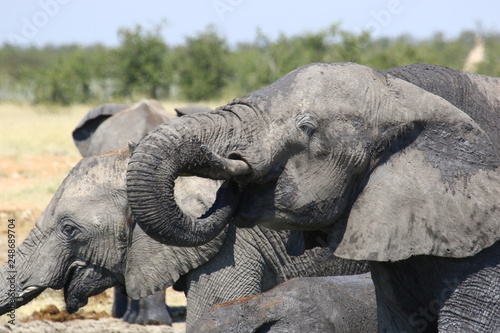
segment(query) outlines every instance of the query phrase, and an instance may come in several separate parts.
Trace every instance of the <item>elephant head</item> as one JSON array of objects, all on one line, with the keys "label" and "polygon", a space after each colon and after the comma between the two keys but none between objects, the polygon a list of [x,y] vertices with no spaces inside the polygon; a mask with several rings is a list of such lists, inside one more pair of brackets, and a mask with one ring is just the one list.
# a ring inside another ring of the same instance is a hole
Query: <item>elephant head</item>
[{"label": "elephant head", "polygon": [[[205,246],[186,252],[184,248],[167,247],[151,240],[140,228],[135,228],[126,197],[126,168],[130,154],[127,148],[101,155],[84,158],[72,170],[63,182],[25,240],[18,248],[16,254],[16,307],[27,303],[47,288],[64,289],[65,302],[70,313],[85,305],[89,296],[97,294],[112,286],[118,286],[134,298],[142,297],[172,285],[183,274],[207,261],[217,253],[225,235],[216,238]],[[193,189],[189,194],[189,183],[179,178],[177,189],[180,205],[191,214],[202,214],[214,198],[209,194],[215,191],[217,184],[210,180],[204,185],[198,180],[197,185],[212,190],[202,196]],[[1,284],[0,313],[10,312],[11,300],[7,286],[10,270],[7,263],[0,268]],[[128,267],[134,267],[133,275],[128,274]],[[156,260],[156,265],[150,263],[152,259]]]},{"label": "elephant head", "polygon": [[[399,78],[361,65],[346,63],[342,64],[312,64],[295,70],[269,86],[238,99],[209,113],[183,117],[158,127],[141,140],[129,162],[127,176],[127,193],[134,218],[146,233],[160,242],[182,246],[202,244],[217,235],[227,223],[248,227],[256,223],[275,229],[308,230],[327,230],[330,234],[330,246],[343,258],[382,261],[402,260],[414,255],[431,255],[451,257],[469,257],[500,239],[500,204],[499,143],[483,128],[486,122],[500,123],[499,114],[486,109],[481,119],[475,119],[444,99]],[[176,205],[172,195],[175,178],[186,174],[226,180],[211,210],[199,219],[186,216]]]}]

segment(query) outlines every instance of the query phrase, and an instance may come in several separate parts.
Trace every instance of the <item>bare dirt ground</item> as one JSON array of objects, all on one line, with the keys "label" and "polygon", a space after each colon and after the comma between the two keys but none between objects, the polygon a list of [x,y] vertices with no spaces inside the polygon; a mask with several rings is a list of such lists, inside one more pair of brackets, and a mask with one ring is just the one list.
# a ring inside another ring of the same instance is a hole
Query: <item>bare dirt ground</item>
[{"label": "bare dirt ground", "polygon": [[[3,134],[0,138],[0,265],[7,260],[7,236],[9,219],[15,220],[15,232],[17,246],[23,241],[52,196],[71,169],[81,159],[71,140],[71,130],[89,109],[88,106],[75,107],[67,112],[55,113],[48,113],[21,105],[0,105],[0,130]],[[7,332],[76,332],[80,333],[107,332],[133,333],[146,332],[171,332],[176,333],[185,332],[185,323],[182,316],[177,316],[172,327],[166,326],[149,326],[133,325],[111,317],[112,289],[90,298],[88,304],[73,315],[66,313],[62,291],[47,290],[30,303],[17,309],[15,313],[15,325],[8,325],[10,318],[6,315],[0,316],[0,333]],[[185,313],[186,301],[184,295],[169,288],[167,295],[168,304]]]}]

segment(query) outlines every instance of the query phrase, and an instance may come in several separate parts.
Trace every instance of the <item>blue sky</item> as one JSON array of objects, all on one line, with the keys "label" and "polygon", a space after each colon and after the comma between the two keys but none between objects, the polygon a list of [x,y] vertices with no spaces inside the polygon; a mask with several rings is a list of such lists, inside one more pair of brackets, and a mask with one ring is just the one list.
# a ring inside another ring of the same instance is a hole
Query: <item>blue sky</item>
[{"label": "blue sky", "polygon": [[443,32],[446,37],[453,37],[466,28],[486,32],[495,31],[500,32],[500,1],[494,0],[457,1],[401,0],[369,0],[351,1],[317,0],[300,1],[270,0],[178,0],[174,1],[144,0],[131,2],[112,0],[2,0],[0,4],[0,44],[8,42],[20,45],[34,45],[78,43],[83,44],[101,43],[112,46],[118,45],[117,32],[120,27],[131,27],[137,24],[149,28],[165,19],[168,23],[163,30],[164,39],[171,45],[183,43],[186,37],[192,36],[201,31],[209,24],[214,24],[218,32],[227,38],[230,44],[254,40],[258,28],[267,36],[274,38],[280,33],[293,35],[308,31],[313,32],[329,27],[333,23],[340,22],[343,29],[356,32],[371,28],[374,37],[395,36],[408,33],[417,38],[425,38],[438,31]]}]

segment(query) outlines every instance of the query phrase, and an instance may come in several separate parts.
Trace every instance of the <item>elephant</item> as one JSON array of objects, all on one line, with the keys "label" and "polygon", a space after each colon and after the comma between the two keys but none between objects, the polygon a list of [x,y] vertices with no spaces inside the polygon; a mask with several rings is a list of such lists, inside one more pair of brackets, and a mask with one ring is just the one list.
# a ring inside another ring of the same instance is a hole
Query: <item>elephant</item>
[{"label": "elephant", "polygon": [[[137,142],[150,130],[156,126],[175,117],[165,111],[161,104],[157,101],[144,99],[132,105],[109,103],[100,105],[88,112],[78,124],[72,134],[74,142],[83,157],[105,153],[112,150],[123,148],[130,142]],[[159,291],[152,295],[147,296],[139,300],[132,300],[122,293],[119,288],[115,288],[112,315],[117,318],[121,318],[130,323],[137,323],[141,324],[154,323],[171,324],[172,320],[168,307],[165,307],[165,291]],[[190,105],[174,109],[177,116],[190,115],[200,112],[206,112],[212,110],[208,107],[199,105]]]},{"label": "elephant", "polygon": [[376,331],[376,313],[374,285],[369,276],[363,275],[316,277],[294,278],[275,287],[269,291],[242,299],[216,305],[196,321],[195,325],[199,332],[210,333],[250,333],[254,332],[285,333],[318,332],[348,332],[369,333]]},{"label": "elephant", "polygon": [[[244,228],[259,225],[278,230],[294,230],[295,241],[300,241],[300,231],[319,230],[328,233],[329,245],[335,255],[345,259],[368,260],[376,291],[378,332],[500,331],[500,208],[500,79],[432,65],[416,65],[384,71],[353,63],[315,63],[296,69],[268,86],[231,101],[209,113],[182,117],[157,127],[142,139],[130,159],[127,174],[127,194],[134,219],[145,232],[159,242],[180,246],[197,246],[211,239],[228,224]],[[173,183],[179,175],[191,175],[225,181],[210,212],[199,218],[186,217],[171,198]]]},{"label": "elephant", "polygon": [[[47,288],[63,289],[68,312],[72,313],[86,304],[89,296],[97,294],[112,286],[117,286],[135,300],[165,289],[184,276],[187,298],[187,328],[193,330],[192,323],[212,305],[255,294],[267,290],[284,281],[294,277],[338,274],[355,274],[367,270],[367,264],[335,258],[327,247],[310,249],[300,256],[289,256],[286,251],[288,232],[278,232],[259,227],[241,230],[231,225],[209,242],[194,248],[167,246],[151,239],[141,228],[136,227],[131,215],[126,194],[126,172],[130,154],[127,148],[99,155],[86,157],[75,166],[63,182],[27,237],[17,249],[16,260],[15,290],[10,292],[8,283],[9,271],[8,262],[0,268],[0,313],[9,312],[13,303],[18,307],[27,303]],[[212,205],[220,182],[194,177],[185,177],[176,181],[176,200],[186,213],[192,216],[200,216]]]}]

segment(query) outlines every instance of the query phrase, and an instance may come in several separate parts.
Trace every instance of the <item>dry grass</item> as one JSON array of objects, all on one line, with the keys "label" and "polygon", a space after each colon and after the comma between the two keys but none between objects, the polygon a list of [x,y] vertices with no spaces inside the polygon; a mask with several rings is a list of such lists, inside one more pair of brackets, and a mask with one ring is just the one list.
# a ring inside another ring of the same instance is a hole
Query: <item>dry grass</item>
[{"label": "dry grass", "polygon": [[74,127],[89,109],[89,106],[54,107],[25,105],[19,104],[2,104],[0,107],[0,128],[2,135],[0,142],[0,158],[15,158],[20,159],[32,156],[43,156],[48,155],[65,156],[78,158],[79,154],[72,141],[71,134]]},{"label": "dry grass", "polygon": [[[90,105],[77,105],[66,107],[35,106],[24,104],[2,103],[0,107],[0,257],[2,264],[6,259],[7,247],[7,220],[13,217],[16,221],[16,231],[18,244],[24,239],[38,217],[70,170],[81,158],[72,140],[71,133],[73,129],[83,116],[94,106]],[[18,319],[27,318],[35,311],[40,311],[52,303],[60,309],[65,308],[61,291],[47,290],[31,303],[17,310]],[[83,311],[105,311],[109,313],[112,300],[111,291],[107,291],[104,295],[92,298]],[[185,306],[185,296],[170,289],[167,293],[168,304],[174,306]],[[165,109],[173,111],[174,107],[179,107],[189,104],[184,102],[161,102]],[[224,103],[204,103],[212,108]],[[0,324],[6,320],[4,316],[0,318]]]},{"label": "dry grass", "polygon": [[[0,105],[0,212],[18,211],[23,208],[40,211],[47,205],[50,199],[64,178],[81,157],[73,142],[71,135],[74,128],[85,114],[95,106],[91,105],[78,105],[63,107],[36,106],[25,104],[4,103]],[[174,107],[185,106],[186,102],[163,101],[162,104],[166,110],[173,112]],[[218,103],[205,103],[212,107],[216,107]]]},{"label": "dry grass", "polygon": [[[58,106],[37,106],[26,104],[5,103],[0,105],[0,130],[2,134],[0,137],[0,158],[21,158],[29,156],[51,155],[60,156],[65,156],[73,158],[79,158],[80,156],[72,140],[71,133],[73,129],[80,120],[94,105],[75,105],[66,107]],[[163,101],[161,103],[167,111],[173,111],[174,108],[184,106],[189,104],[185,102]],[[223,103],[209,102],[211,103],[201,103],[211,107],[215,107]]]}]

